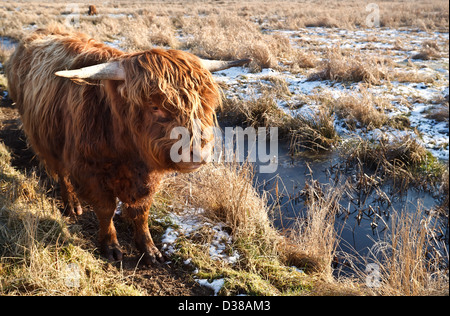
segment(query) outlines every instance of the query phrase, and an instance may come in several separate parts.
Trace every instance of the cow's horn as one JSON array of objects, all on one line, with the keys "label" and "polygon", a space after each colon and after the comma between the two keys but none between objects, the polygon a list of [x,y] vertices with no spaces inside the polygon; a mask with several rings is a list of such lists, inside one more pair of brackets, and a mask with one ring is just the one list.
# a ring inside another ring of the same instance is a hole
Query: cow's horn
[{"label": "cow's horn", "polygon": [[243,59],[234,61],[230,61],[210,60],[200,59],[204,68],[208,69],[210,72],[214,72],[234,67],[242,66],[251,62],[253,60],[251,59]]},{"label": "cow's horn", "polygon": [[109,62],[100,64],[86,67],[84,67],[79,69],[58,71],[54,74],[57,76],[73,79],[85,79],[100,80],[104,79],[115,80],[125,80],[125,72],[118,62]]}]

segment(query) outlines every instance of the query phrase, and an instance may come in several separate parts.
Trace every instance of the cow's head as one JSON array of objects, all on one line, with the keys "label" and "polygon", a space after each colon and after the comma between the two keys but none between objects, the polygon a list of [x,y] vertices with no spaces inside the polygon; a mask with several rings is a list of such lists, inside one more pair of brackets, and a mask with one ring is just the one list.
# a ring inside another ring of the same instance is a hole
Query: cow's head
[{"label": "cow's head", "polygon": [[[58,71],[56,75],[67,78],[76,79],[104,80],[105,90],[111,107],[111,111],[119,134],[130,136],[140,155],[153,166],[164,169],[173,169],[181,171],[193,171],[206,161],[211,153],[212,129],[216,122],[215,111],[220,102],[219,90],[210,72],[212,72],[249,63],[249,59],[230,62],[205,60],[199,58],[189,53],[177,50],[154,49],[149,51],[126,55],[116,60],[101,64],[74,70]],[[180,138],[174,136],[174,129],[189,131],[190,138],[188,160],[184,154],[182,161],[175,161],[171,155],[175,144],[180,142]],[[198,150],[198,144],[201,144],[201,150]]]}]

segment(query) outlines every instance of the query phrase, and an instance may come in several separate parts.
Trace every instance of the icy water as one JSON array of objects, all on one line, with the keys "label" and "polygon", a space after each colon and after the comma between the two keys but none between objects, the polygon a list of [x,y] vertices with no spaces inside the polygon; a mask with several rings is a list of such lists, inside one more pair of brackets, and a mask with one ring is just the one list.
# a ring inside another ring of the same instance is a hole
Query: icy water
[{"label": "icy water", "polygon": [[17,44],[17,42],[16,41],[9,37],[0,37],[0,46],[7,49],[13,49]]},{"label": "icy water", "polygon": [[[353,254],[366,255],[375,242],[387,240],[391,217],[394,212],[407,212],[428,211],[438,204],[437,198],[430,193],[412,188],[401,192],[390,184],[386,184],[378,186],[374,186],[366,190],[354,191],[351,198],[344,194],[340,200],[341,210],[336,216],[336,222],[335,226],[339,236],[339,246],[338,250]],[[278,167],[276,173],[258,173],[256,168],[255,182],[258,188],[269,192],[271,197],[268,203],[273,204],[278,193],[279,202],[274,210],[275,222],[276,227],[282,230],[290,228],[298,218],[302,218],[305,214],[306,207],[302,192],[306,184],[316,180],[324,190],[330,190],[343,185],[346,180],[355,183],[359,171],[357,166],[351,170],[344,170],[342,160],[337,153],[331,153],[299,158],[292,158],[289,154],[287,145],[279,146]]]}]

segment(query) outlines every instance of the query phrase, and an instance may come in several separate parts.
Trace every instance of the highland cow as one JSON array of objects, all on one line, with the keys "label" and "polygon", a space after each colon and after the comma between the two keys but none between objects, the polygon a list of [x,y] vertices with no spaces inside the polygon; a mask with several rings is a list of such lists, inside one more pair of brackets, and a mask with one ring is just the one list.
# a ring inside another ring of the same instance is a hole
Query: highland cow
[{"label": "highland cow", "polygon": [[[232,62],[203,60],[189,53],[177,50],[153,49],[136,53],[126,53],[96,41],[81,33],[68,33],[56,27],[34,32],[19,44],[6,67],[10,94],[20,113],[24,131],[30,144],[51,175],[60,182],[61,195],[67,215],[82,214],[79,198],[92,206],[99,221],[99,240],[101,253],[110,260],[122,260],[122,254],[113,222],[117,198],[123,203],[123,213],[134,221],[136,247],[143,253],[143,262],[149,264],[162,260],[162,255],[153,243],[148,226],[148,216],[153,197],[164,174],[171,171],[188,172],[198,169],[206,160],[209,150],[202,151],[200,162],[173,162],[169,154],[171,146],[178,140],[169,138],[171,130],[179,125],[193,132],[194,120],[204,131],[215,124],[215,110],[220,102],[219,90],[210,72],[245,64],[251,60],[243,60]],[[200,140],[203,148],[208,148],[212,138],[206,136]]]},{"label": "highland cow", "polygon": [[90,16],[97,15],[98,13],[97,9],[95,5],[89,5],[88,11],[88,15]]}]

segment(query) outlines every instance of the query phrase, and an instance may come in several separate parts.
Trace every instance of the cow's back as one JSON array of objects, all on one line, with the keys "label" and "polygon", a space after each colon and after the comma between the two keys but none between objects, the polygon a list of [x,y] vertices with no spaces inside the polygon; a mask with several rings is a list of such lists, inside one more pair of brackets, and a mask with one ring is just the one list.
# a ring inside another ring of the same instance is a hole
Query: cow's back
[{"label": "cow's back", "polygon": [[91,95],[99,86],[91,85],[79,85],[67,79],[54,76],[56,71],[67,69],[74,69],[103,62],[124,53],[115,49],[94,41],[82,34],[71,34],[63,32],[57,28],[49,30],[38,30],[20,43],[11,57],[6,67],[8,83],[10,94],[20,113],[24,130],[30,143],[34,150],[52,172],[56,172],[61,159],[66,137],[70,130],[69,124],[73,119],[73,106],[83,106],[85,96]]}]

